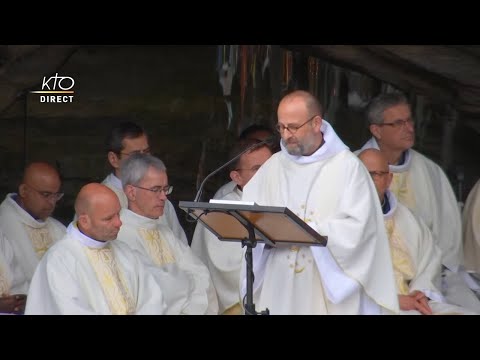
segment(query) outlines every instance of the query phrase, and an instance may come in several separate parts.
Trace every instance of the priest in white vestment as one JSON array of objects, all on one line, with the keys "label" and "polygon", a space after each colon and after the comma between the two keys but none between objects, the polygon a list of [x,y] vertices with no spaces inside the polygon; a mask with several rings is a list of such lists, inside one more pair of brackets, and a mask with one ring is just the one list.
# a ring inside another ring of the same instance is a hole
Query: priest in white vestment
[{"label": "priest in white vestment", "polygon": [[57,241],[65,235],[65,226],[51,216],[58,200],[64,195],[59,191],[61,186],[60,177],[56,169],[47,163],[37,162],[28,165],[25,169],[23,178],[17,193],[8,193],[0,206],[0,227],[13,248],[14,256],[13,262],[15,267],[19,267],[23,277],[30,282],[39,261],[47,250]]},{"label": "priest in white vestment", "polygon": [[[281,150],[266,161],[244,188],[242,200],[255,202],[262,205],[287,207],[321,235],[329,237],[327,247],[311,246],[280,246],[269,248],[259,243],[253,250],[254,284],[254,299],[258,310],[269,309],[272,314],[391,314],[399,311],[388,241],[383,223],[383,219],[375,188],[363,164],[348,149],[338,137],[329,123],[322,119],[322,107],[314,96],[304,91],[296,91],[285,96],[279,104],[277,127],[282,137]],[[245,294],[245,271],[243,266],[242,271],[242,293]]]},{"label": "priest in white vestment", "polygon": [[474,273],[478,276],[480,273],[480,179],[474,186],[468,195],[462,215],[463,225],[463,240],[465,259],[465,267],[467,271]]},{"label": "priest in white vestment", "polygon": [[[180,311],[185,314],[218,314],[218,302],[208,269],[186,244],[174,235],[170,227],[161,220],[167,197],[174,188],[168,184],[168,179],[165,164],[159,159],[147,154],[134,154],[124,162],[122,170],[122,183],[129,202],[128,209],[122,209],[121,218],[123,225],[118,236],[118,240],[125,243],[133,249],[143,254],[155,266],[165,271],[164,275],[176,276],[171,269],[188,277],[190,281],[184,286],[187,291],[188,305]],[[178,286],[174,288],[164,288],[165,295],[170,297],[169,290],[178,295]]]},{"label": "priest in white vestment", "polygon": [[25,314],[50,315],[123,315],[146,314],[167,314],[168,310],[163,297],[163,291],[154,275],[149,271],[139,255],[124,244],[115,239],[122,224],[119,215],[121,207],[117,197],[110,189],[100,184],[92,183],[84,186],[78,194],[74,207],[79,220],[71,223],[64,238],[52,247],[39,263],[29,289]]},{"label": "priest in white vestment", "polygon": [[405,205],[424,221],[431,231],[434,240],[441,250],[442,257],[441,262],[444,267],[442,291],[449,302],[459,305],[480,313],[480,302],[472,291],[479,288],[478,284],[466,273],[463,264],[463,253],[461,219],[457,201],[450,183],[442,168],[420,153],[412,149],[415,141],[415,130],[410,107],[405,97],[399,93],[380,94],[371,102],[367,111],[367,117],[370,125],[369,129],[373,136],[359,151],[370,148],[379,149],[386,157],[393,175],[393,180],[389,190],[394,193],[399,202]]},{"label": "priest in white vestment", "polygon": [[9,241],[7,241],[5,235],[0,231],[0,314],[23,314],[25,309],[26,300],[26,296],[28,289],[28,283],[20,268],[13,263],[14,257],[12,248]]},{"label": "priest in white vestment", "polygon": [[[113,128],[108,139],[108,153],[107,158],[114,171],[106,177],[102,182],[116,193],[123,209],[128,207],[128,201],[123,189],[120,178],[122,161],[128,158],[130,155],[138,153],[150,154],[150,148],[147,134],[141,126],[131,122],[124,122]],[[169,225],[177,238],[188,245],[188,241],[185,233],[179,222],[174,206],[168,199],[165,205],[164,215],[161,217],[161,221]]]},{"label": "priest in white vestment", "polygon": [[[243,313],[240,296],[239,281],[243,253],[243,249],[240,242],[233,242],[221,241],[199,221],[196,226],[191,245],[192,250],[203,262],[209,269],[215,289],[217,294],[219,306],[219,314],[238,315]],[[266,144],[244,154],[236,161],[230,165],[230,176],[235,186],[222,196],[216,199],[240,201],[242,196],[242,189],[265,161],[272,156],[272,152]],[[246,140],[237,142],[230,153],[230,158],[233,158],[250,147],[255,144],[258,140]]]},{"label": "priest in white vestment", "polygon": [[401,314],[412,315],[429,315],[476,314],[476,313],[455,305],[451,305],[447,303],[441,292],[441,251],[434,241],[431,232],[421,219],[417,217],[405,206],[397,201],[395,195],[388,190],[393,177],[386,159],[381,152],[375,149],[368,149],[360,152],[359,157],[365,165],[371,176],[376,187],[381,205],[390,246],[392,260],[399,299]]}]

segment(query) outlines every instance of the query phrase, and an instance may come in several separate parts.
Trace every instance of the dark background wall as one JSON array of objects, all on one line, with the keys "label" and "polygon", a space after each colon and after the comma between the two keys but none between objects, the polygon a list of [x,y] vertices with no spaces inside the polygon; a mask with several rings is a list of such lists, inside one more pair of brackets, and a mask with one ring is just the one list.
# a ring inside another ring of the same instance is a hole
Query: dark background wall
[{"label": "dark background wall", "polygon": [[[163,160],[168,167],[169,181],[175,188],[170,198],[175,205],[180,200],[192,200],[195,196],[199,162],[203,146],[206,151],[203,174],[224,161],[228,147],[235,135],[233,130],[227,131],[227,110],[224,104],[216,70],[217,46],[92,46],[80,48],[58,71],[60,75],[69,76],[75,79],[73,103],[41,103],[38,94],[30,94],[20,99],[0,118],[0,160],[2,164],[0,172],[0,196],[15,190],[25,162],[40,160],[47,161],[57,165],[62,173],[65,196],[57,205],[55,216],[66,224],[73,216],[73,202],[80,187],[87,182],[100,181],[110,172],[104,145],[105,138],[111,126],[123,120],[131,120],[143,125],[149,134],[153,153]],[[220,173],[221,178],[214,178],[207,186],[206,197],[226,180]]]}]

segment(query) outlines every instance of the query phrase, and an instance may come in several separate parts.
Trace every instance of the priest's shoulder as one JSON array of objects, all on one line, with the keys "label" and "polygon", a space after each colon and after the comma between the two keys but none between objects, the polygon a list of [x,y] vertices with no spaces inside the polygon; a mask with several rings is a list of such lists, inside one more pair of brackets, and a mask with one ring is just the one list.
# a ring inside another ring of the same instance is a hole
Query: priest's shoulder
[{"label": "priest's shoulder", "polygon": [[359,164],[357,165],[363,164],[355,152],[350,151],[352,150],[347,149],[343,150],[336,156],[344,160],[349,161],[353,164]]},{"label": "priest's shoulder", "polygon": [[57,241],[46,251],[41,260],[42,261],[52,261],[60,263],[69,264],[69,266],[77,261],[78,255],[78,249],[74,249],[74,243],[72,243],[72,239],[68,239],[67,237],[63,237],[58,241]]},{"label": "priest's shoulder", "polygon": [[413,149],[410,149],[411,154],[412,158],[412,162],[419,162],[424,164],[429,170],[433,171],[437,171],[443,173],[444,173],[442,169],[439,164],[438,164],[434,161],[425,155]]}]

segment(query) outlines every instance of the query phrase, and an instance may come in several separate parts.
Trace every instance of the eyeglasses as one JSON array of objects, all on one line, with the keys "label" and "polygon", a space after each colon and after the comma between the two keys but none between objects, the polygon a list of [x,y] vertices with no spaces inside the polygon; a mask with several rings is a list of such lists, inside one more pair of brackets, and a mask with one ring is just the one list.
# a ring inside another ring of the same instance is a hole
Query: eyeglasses
[{"label": "eyeglasses", "polygon": [[151,152],[150,148],[145,148],[147,149],[137,150],[133,151],[129,153],[122,152],[118,153],[122,155],[128,156],[136,154],[150,154]]},{"label": "eyeglasses", "polygon": [[152,192],[156,194],[161,194],[159,193],[164,192],[166,196],[167,195],[171,194],[173,190],[173,186],[171,185],[166,186],[164,187],[158,186],[151,188],[146,188],[134,185],[131,185],[134,187]]},{"label": "eyeglasses", "polygon": [[26,184],[24,184],[39,194],[44,198],[48,200],[50,200],[59,201],[64,195],[64,193],[62,192],[58,192],[54,193],[46,191],[40,191],[30,185]]},{"label": "eyeglasses", "polygon": [[292,135],[296,133],[299,129],[309,122],[313,120],[316,116],[320,116],[318,115],[314,115],[301,125],[289,125],[285,126],[277,123],[276,128],[277,131],[281,134],[282,134],[284,130],[288,130]]},{"label": "eyeglasses", "polygon": [[396,120],[390,123],[381,123],[376,125],[381,126],[390,126],[393,128],[404,128],[407,124],[408,122],[410,125],[414,125],[414,120],[410,118],[406,120],[400,119]]},{"label": "eyeglasses", "polygon": [[258,171],[261,166],[262,165],[257,165],[251,168],[238,168],[233,170],[238,171],[244,170],[242,171],[251,171],[255,172]]},{"label": "eyeglasses", "polygon": [[373,179],[379,179],[388,174],[389,174],[389,171],[369,171],[369,173]]}]

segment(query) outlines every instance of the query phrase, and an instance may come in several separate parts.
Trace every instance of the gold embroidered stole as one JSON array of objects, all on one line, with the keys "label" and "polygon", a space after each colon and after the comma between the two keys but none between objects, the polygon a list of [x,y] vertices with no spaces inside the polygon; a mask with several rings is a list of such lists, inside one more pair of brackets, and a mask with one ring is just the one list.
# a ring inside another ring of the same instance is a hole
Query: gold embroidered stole
[{"label": "gold embroidered stole", "polygon": [[51,235],[47,227],[38,228],[34,228],[24,224],[24,227],[37,255],[38,259],[41,259],[46,251],[52,246],[53,242]]},{"label": "gold embroidered stole", "polygon": [[411,209],[416,209],[416,204],[413,189],[408,171],[404,171],[406,172],[393,173],[393,179],[391,184],[389,188],[391,192],[395,194],[399,202]]},{"label": "gold embroidered stole", "polygon": [[223,315],[243,315],[244,313],[244,311],[241,306],[240,303],[235,303],[237,304],[233,305],[227,309],[221,314]]},{"label": "gold embroidered stole", "polygon": [[11,285],[8,279],[7,278],[7,273],[6,264],[2,264],[0,261],[0,297],[6,296],[9,295],[10,285]]},{"label": "gold embroidered stole", "polygon": [[307,256],[308,254],[305,249],[303,249],[293,244],[290,248],[290,253],[286,255],[289,265],[290,269],[293,269],[295,275],[301,274],[305,269],[307,265],[307,260],[311,265],[312,261],[311,256]]},{"label": "gold embroidered stole", "polygon": [[399,295],[407,295],[410,293],[409,288],[409,281],[415,276],[415,269],[413,261],[407,248],[402,238],[395,229],[395,223],[393,218],[391,219],[385,220],[385,224],[390,245],[394,273]]},{"label": "gold embroidered stole", "polygon": [[115,315],[119,315],[134,314],[136,307],[130,292],[115,260],[114,255],[109,244],[103,248],[99,249],[94,248],[84,247],[87,256],[90,263],[94,269],[96,276],[100,283],[105,297],[112,314]]},{"label": "gold embroidered stole", "polygon": [[160,266],[176,262],[174,255],[173,255],[169,245],[166,240],[162,237],[160,233],[157,229],[153,229],[139,228],[138,230],[143,240],[146,245],[147,249],[149,255],[156,265]]}]

